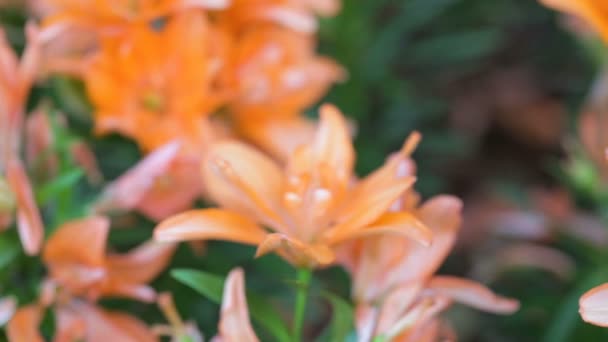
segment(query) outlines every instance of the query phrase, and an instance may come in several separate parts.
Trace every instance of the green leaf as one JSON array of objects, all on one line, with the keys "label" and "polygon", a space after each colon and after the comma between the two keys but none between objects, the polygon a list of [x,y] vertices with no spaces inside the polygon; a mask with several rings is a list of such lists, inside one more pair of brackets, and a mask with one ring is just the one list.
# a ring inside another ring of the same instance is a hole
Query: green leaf
[{"label": "green leaf", "polygon": [[354,314],[352,305],[347,301],[338,296],[328,292],[323,292],[322,295],[326,300],[328,300],[332,307],[332,320],[318,342],[347,341],[354,331]]},{"label": "green leaf", "polygon": [[[247,300],[251,317],[257,323],[274,336],[278,341],[285,342],[290,340],[290,334],[281,317],[273,307],[263,298],[247,292]],[[183,269],[172,270],[171,274],[175,279],[192,288],[210,300],[217,304],[221,304],[224,281],[222,277],[202,271]]]},{"label": "green leaf", "polygon": [[578,325],[583,324],[578,311],[578,305],[579,299],[585,292],[598,285],[606,281],[608,277],[608,271],[604,269],[599,269],[581,280],[576,287],[562,302],[547,330],[542,341],[549,342],[561,342],[572,341],[572,335]]},{"label": "green leaf", "polygon": [[0,234],[0,270],[5,268],[8,265],[16,258],[19,253],[20,248],[20,244],[16,236],[12,234]]},{"label": "green leaf", "polygon": [[75,168],[63,173],[51,181],[45,184],[39,188],[36,195],[38,203],[42,205],[46,204],[52,197],[62,192],[66,191],[70,191],[81,179],[84,175],[84,173],[81,169]]},{"label": "green leaf", "polygon": [[224,281],[222,277],[201,271],[184,269],[176,269],[171,272],[171,275],[177,280],[195,290],[216,304],[221,304]]}]

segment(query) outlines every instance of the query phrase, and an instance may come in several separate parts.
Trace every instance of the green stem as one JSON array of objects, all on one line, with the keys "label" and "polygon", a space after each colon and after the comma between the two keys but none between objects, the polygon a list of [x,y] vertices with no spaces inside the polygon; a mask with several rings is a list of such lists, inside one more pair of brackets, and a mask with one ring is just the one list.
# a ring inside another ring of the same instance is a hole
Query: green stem
[{"label": "green stem", "polygon": [[309,288],[312,276],[312,271],[307,268],[299,268],[297,274],[297,285],[298,287],[296,296],[294,312],[293,331],[293,342],[300,342],[302,335],[302,331]]}]

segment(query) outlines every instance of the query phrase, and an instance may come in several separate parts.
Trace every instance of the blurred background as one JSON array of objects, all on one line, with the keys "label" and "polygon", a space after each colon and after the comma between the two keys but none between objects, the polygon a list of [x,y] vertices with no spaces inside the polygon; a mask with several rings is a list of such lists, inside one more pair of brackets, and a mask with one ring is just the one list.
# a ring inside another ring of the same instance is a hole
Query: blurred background
[{"label": "blurred background", "polygon": [[[600,83],[602,46],[581,23],[546,9],[533,0],[346,0],[339,16],[322,20],[319,42],[320,53],[332,56],[349,71],[348,81],[333,88],[325,100],[334,103],[356,121],[357,168],[361,176],[380,165],[387,154],[399,148],[405,136],[416,129],[423,134],[423,141],[415,154],[419,175],[416,187],[426,197],[441,193],[455,194],[465,200],[465,220],[461,240],[439,273],[464,275],[485,282],[497,292],[520,300],[523,308],[515,315],[497,317],[456,306],[448,314],[462,341],[599,341],[608,338],[608,330],[583,323],[578,314],[578,297],[592,287],[608,281],[608,237],[605,230],[608,204],[601,150],[594,149],[594,141],[602,138],[602,110],[589,110],[588,93]],[[117,135],[93,140],[91,134],[90,107],[83,95],[82,85],[68,78],[54,77],[37,88],[31,107],[43,96],[68,115],[72,134],[90,141],[105,177],[111,179],[125,171],[141,157],[135,144]],[[289,296],[289,287],[281,282],[293,270],[273,255],[255,262],[251,259],[252,249],[216,241],[207,246],[205,259],[186,245],[181,246],[173,265],[223,273],[239,264],[252,271],[248,284],[261,293],[268,293],[272,281],[273,297]],[[43,271],[41,265],[17,252],[16,233],[0,235],[0,283],[18,289],[19,298],[33,298]],[[207,332],[216,330],[217,307],[165,274],[155,284],[175,292],[178,308]],[[153,223],[133,214],[120,219],[136,229],[112,230],[112,245],[125,250],[151,235]],[[18,9],[1,9],[0,20],[17,49],[23,48],[24,13]],[[335,292],[348,299],[348,276],[337,267],[320,272],[319,280],[332,285]],[[111,301],[108,305],[124,307],[151,321],[160,319],[160,313],[146,305],[125,301]],[[321,302],[313,304],[311,317],[322,326],[330,311]],[[99,190],[79,181],[69,192],[85,198]],[[78,216],[66,201],[63,215]]]}]

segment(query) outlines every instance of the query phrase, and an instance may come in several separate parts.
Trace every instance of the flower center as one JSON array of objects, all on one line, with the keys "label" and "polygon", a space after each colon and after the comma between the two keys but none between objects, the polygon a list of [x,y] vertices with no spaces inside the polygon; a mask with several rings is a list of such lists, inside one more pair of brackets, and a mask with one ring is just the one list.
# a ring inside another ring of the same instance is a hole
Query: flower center
[{"label": "flower center", "polygon": [[161,94],[155,91],[147,91],[141,98],[141,106],[147,111],[159,113],[164,111],[165,107],[165,100]]}]

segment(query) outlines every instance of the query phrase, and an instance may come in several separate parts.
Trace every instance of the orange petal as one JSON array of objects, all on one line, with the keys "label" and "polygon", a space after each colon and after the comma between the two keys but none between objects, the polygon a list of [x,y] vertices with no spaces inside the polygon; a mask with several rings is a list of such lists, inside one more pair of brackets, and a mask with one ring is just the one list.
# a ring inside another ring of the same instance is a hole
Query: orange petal
[{"label": "orange petal", "polygon": [[18,310],[8,324],[6,330],[7,337],[10,342],[43,342],[44,340],[39,332],[39,326],[41,322],[42,316],[41,308],[35,305],[29,305]]},{"label": "orange petal", "polygon": [[106,217],[98,216],[93,216],[88,218],[70,221],[59,227],[49,239],[43,251],[43,259],[46,264],[61,263],[68,263],[73,264],[78,263],[93,267],[104,266],[106,242],[110,226],[110,222]]},{"label": "orange petal", "polygon": [[274,226],[279,219],[276,211],[280,202],[283,183],[282,171],[276,163],[264,154],[245,144],[234,141],[224,141],[212,146],[202,168],[205,188],[213,199],[222,206],[255,217],[260,221]]},{"label": "orange petal", "polygon": [[377,220],[369,226],[360,229],[347,236],[339,237],[334,237],[333,243],[338,243],[348,239],[353,239],[380,234],[395,234],[410,238],[424,246],[430,246],[432,241],[433,233],[427,226],[410,213],[406,212],[389,212],[384,214]]},{"label": "orange petal", "polygon": [[140,284],[148,283],[164,270],[169,263],[177,246],[172,243],[162,243],[150,241],[130,251],[126,254],[112,254],[107,257],[107,265],[109,273],[109,277],[125,283]]},{"label": "orange petal", "polygon": [[225,282],[223,295],[220,321],[218,330],[222,342],[255,342],[259,341],[251,326],[245,292],[244,274],[242,269],[238,268],[230,272]]},{"label": "orange petal", "polygon": [[484,311],[500,314],[511,314],[519,309],[519,301],[495,295],[491,290],[477,282],[467,279],[449,276],[435,276],[429,283],[429,287],[435,292],[443,296],[446,296],[456,301]]},{"label": "orange petal", "polygon": [[315,169],[321,166],[326,167],[337,175],[336,181],[344,187],[351,179],[355,158],[355,153],[353,148],[351,135],[346,120],[336,107],[332,105],[326,104],[320,108],[320,119],[316,134],[310,144],[306,146],[305,150],[296,155],[297,158],[290,158],[289,165],[290,174],[299,175],[314,172],[320,172]]},{"label": "orange petal", "polygon": [[180,147],[179,143],[175,142],[171,142],[159,148],[151,153],[123,175],[106,187],[102,195],[101,200],[96,205],[96,211],[100,213],[108,212],[114,210],[131,210],[139,203],[147,192],[153,188],[157,179],[168,171],[172,163],[178,155]]},{"label": "orange petal", "polygon": [[378,219],[382,215],[387,212],[391,205],[407,190],[413,185],[415,178],[411,177],[401,179],[397,179],[388,186],[384,188],[378,188],[366,193],[354,193],[355,198],[350,198],[342,214],[342,219],[339,224],[327,233],[327,238],[333,241],[339,238],[343,238],[353,233],[362,227],[370,224]]},{"label": "orange petal", "polygon": [[17,203],[17,218],[18,230],[25,252],[29,255],[36,255],[40,250],[44,237],[44,226],[38,209],[34,197],[30,183],[21,163],[18,160],[14,159],[8,162],[6,173],[8,183],[16,197]]},{"label": "orange petal", "polygon": [[265,230],[246,217],[233,212],[219,209],[203,209],[189,211],[172,217],[160,223],[155,229],[154,236],[157,241],[164,241],[168,242],[177,241],[211,239],[226,240],[241,243],[255,245],[259,244],[267,234]]},{"label": "orange petal", "polygon": [[320,265],[326,266],[334,262],[336,257],[333,251],[326,245],[308,244],[279,233],[268,234],[264,240],[260,243],[256,254],[256,258],[271,252],[276,251],[289,262],[296,266],[316,267]]},{"label": "orange petal", "polygon": [[605,283],[586,292],[579,300],[579,311],[583,320],[588,323],[604,327],[608,327],[608,283]]},{"label": "orange petal", "polygon": [[314,122],[300,116],[296,116],[285,118],[274,118],[267,120],[250,120],[244,119],[242,124],[239,124],[239,131],[249,140],[279,160],[283,161],[288,160],[296,148],[312,140],[314,136],[316,126]]},{"label": "orange petal", "polygon": [[85,340],[89,342],[100,342],[113,341],[146,342],[159,341],[147,327],[144,323],[131,316],[121,313],[102,310],[88,303],[79,301],[72,301],[70,306],[73,311],[78,314],[78,317],[84,320],[86,325],[86,336]]}]

